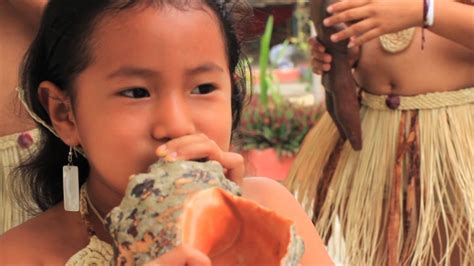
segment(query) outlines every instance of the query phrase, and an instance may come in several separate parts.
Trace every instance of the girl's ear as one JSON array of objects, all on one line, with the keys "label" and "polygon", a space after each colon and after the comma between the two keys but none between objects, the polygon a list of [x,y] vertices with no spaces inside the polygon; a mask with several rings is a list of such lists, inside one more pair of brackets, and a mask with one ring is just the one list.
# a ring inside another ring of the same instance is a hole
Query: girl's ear
[{"label": "girl's ear", "polygon": [[63,142],[70,146],[78,146],[80,142],[73,110],[72,109],[71,99],[53,83],[49,81],[44,81],[40,83],[37,91],[40,102],[49,115],[53,127],[56,132]]}]

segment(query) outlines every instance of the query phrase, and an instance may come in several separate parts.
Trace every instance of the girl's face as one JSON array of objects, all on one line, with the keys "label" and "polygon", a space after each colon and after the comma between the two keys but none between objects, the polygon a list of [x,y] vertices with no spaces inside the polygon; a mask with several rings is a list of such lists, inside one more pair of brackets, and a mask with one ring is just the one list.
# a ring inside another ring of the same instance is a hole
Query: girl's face
[{"label": "girl's face", "polygon": [[217,19],[209,8],[182,11],[169,7],[159,8],[140,8],[128,10],[106,18],[98,24],[92,38],[91,50],[93,59],[89,67],[79,75],[76,84],[75,120],[77,125],[76,132],[80,143],[84,149],[91,167],[89,182],[101,183],[103,187],[118,195],[123,194],[130,175],[146,171],[148,166],[157,160],[155,149],[169,140],[192,134],[203,133],[213,140],[223,150],[229,150],[231,134],[231,84],[223,36]]}]

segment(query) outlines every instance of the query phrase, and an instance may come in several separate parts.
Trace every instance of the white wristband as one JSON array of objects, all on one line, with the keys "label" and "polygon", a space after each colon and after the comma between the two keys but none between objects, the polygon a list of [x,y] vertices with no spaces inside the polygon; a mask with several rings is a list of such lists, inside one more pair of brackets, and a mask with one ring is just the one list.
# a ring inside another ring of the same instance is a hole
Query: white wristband
[{"label": "white wristband", "polygon": [[424,26],[426,27],[430,27],[433,26],[434,22],[434,0],[430,0],[429,3],[429,4],[426,17],[424,22]]}]

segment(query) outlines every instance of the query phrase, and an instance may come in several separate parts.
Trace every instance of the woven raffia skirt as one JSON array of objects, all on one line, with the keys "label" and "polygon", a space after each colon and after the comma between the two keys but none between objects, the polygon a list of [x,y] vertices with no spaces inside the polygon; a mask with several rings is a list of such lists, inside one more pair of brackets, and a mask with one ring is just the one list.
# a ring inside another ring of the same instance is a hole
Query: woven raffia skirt
[{"label": "woven raffia skirt", "polygon": [[474,261],[474,87],[457,91],[434,93],[408,97],[378,96],[362,93],[361,122],[364,148],[358,152],[353,150],[349,143],[340,139],[336,128],[327,113],[307,135],[291,170],[286,184],[311,215],[322,238],[328,240],[333,236],[335,223],[340,224],[343,241],[339,241],[340,249],[345,251],[345,263],[352,265],[431,265],[447,264],[455,258],[462,265],[471,265]]},{"label": "woven raffia skirt", "polygon": [[19,165],[21,161],[28,157],[34,151],[39,134],[38,130],[31,130],[31,131],[0,137],[0,234],[28,219],[30,216],[17,205],[15,200],[12,197],[12,185],[10,173],[13,169]]}]

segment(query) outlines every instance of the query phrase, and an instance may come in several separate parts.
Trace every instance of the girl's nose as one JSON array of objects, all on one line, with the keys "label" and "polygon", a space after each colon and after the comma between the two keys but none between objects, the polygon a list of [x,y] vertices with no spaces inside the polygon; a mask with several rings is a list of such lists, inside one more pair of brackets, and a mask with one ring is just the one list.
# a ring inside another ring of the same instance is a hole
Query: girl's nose
[{"label": "girl's nose", "polygon": [[153,132],[153,137],[156,139],[172,139],[195,133],[196,130],[192,116],[191,108],[185,96],[181,95],[172,95],[172,92],[171,95],[163,96],[155,110],[156,117],[154,121]]}]

